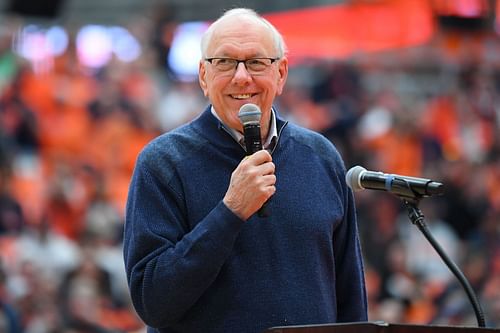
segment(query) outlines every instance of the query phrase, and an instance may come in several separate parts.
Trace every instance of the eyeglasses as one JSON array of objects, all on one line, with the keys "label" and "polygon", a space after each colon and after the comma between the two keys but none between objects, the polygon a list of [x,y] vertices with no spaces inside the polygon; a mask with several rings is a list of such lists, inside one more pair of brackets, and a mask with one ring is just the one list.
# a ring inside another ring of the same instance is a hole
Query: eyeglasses
[{"label": "eyeglasses", "polygon": [[213,65],[218,72],[230,75],[234,74],[239,63],[243,63],[248,73],[252,75],[260,75],[266,72],[266,70],[276,61],[280,58],[253,58],[242,60],[235,59],[231,58],[213,58],[205,58],[204,60],[208,62]]}]

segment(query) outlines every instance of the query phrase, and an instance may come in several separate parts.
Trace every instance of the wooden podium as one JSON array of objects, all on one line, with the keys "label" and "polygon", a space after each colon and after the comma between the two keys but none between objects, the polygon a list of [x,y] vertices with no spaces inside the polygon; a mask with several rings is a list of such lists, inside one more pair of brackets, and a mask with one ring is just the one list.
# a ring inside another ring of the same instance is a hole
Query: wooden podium
[{"label": "wooden podium", "polygon": [[361,322],[357,323],[344,323],[328,324],[314,325],[292,326],[287,326],[273,327],[266,330],[265,333],[500,333],[500,329],[482,328],[483,327],[445,326],[417,325],[395,324],[391,324],[383,322]]}]

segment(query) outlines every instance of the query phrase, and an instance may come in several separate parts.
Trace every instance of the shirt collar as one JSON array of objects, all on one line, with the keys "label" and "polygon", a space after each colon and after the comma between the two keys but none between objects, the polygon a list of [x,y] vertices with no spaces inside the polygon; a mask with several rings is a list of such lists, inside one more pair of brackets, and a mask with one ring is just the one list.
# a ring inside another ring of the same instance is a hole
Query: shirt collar
[{"label": "shirt collar", "polygon": [[[275,112],[273,108],[271,108],[271,121],[268,134],[263,144],[264,149],[272,150],[273,146],[277,140],[278,134],[277,128],[276,117]],[[213,106],[211,108],[211,112],[220,122],[222,126],[233,138],[237,142],[245,149],[244,136],[243,134],[225,124],[218,115]]]}]

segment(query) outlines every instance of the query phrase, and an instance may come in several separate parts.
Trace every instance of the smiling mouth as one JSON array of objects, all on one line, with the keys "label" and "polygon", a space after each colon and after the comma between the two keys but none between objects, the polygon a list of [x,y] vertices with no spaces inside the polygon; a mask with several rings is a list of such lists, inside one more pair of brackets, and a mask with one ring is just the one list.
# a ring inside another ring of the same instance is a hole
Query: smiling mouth
[{"label": "smiling mouth", "polygon": [[231,97],[235,99],[240,100],[248,99],[256,95],[257,94],[239,94],[235,95],[231,95]]}]

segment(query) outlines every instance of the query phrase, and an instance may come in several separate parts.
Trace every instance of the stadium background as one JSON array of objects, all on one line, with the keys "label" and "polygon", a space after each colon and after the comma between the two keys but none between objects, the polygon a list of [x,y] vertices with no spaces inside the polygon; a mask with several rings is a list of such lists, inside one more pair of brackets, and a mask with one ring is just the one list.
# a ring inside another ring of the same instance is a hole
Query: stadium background
[{"label": "stadium background", "polygon": [[[50,0],[40,5],[32,1],[0,0],[0,253],[1,263],[0,286],[0,331],[16,322],[27,332],[143,332],[143,326],[134,313],[127,293],[121,253],[121,236],[127,187],[137,153],[148,140],[193,118],[207,105],[196,82],[197,42],[207,22],[240,3],[228,1]],[[432,233],[467,276],[483,305],[488,327],[500,327],[500,28],[499,0],[422,0],[284,1],[246,1],[243,5],[258,9],[282,31],[290,50],[291,70],[287,88],[276,104],[284,117],[324,134],[338,146],[348,167],[359,165],[374,170],[435,179],[447,185],[444,197],[423,199],[420,206]],[[474,314],[462,288],[409,220],[399,199],[383,192],[365,191],[356,193],[369,296],[370,320],[415,324],[476,325]]]}]

